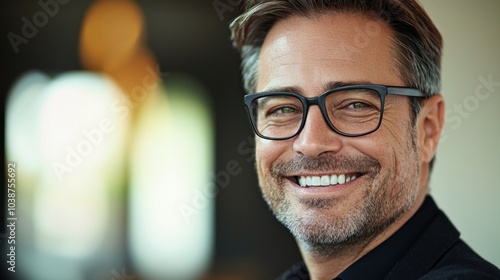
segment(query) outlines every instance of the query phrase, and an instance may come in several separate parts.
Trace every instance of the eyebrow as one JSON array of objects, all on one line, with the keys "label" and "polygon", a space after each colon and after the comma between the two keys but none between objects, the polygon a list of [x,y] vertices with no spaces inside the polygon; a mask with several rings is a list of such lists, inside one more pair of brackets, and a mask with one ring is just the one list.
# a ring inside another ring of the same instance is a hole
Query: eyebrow
[{"label": "eyebrow", "polygon": [[[271,100],[276,99],[274,98],[270,98],[270,96],[268,96],[261,98],[259,101],[258,105],[259,107],[263,107]],[[274,97],[276,97],[275,95]],[[281,98],[283,98],[282,96]]]},{"label": "eyebrow", "polygon": [[[363,80],[359,81],[352,81],[348,82],[340,81],[333,81],[326,83],[323,89],[323,93],[324,92],[328,90],[346,86],[357,85],[372,85],[373,83]],[[294,86],[290,86],[286,87],[277,87],[268,89],[262,92],[281,92],[296,93],[300,95],[304,95],[304,91],[300,87]]]}]

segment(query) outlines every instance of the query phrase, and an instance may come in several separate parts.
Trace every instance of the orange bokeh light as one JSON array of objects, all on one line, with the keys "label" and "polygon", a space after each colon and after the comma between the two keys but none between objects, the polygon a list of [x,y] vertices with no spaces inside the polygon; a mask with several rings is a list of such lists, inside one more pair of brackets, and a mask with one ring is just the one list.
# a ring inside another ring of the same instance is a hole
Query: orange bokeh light
[{"label": "orange bokeh light", "polygon": [[142,47],[142,41],[144,30],[144,21],[142,13],[140,9],[134,1],[128,0],[98,0],[91,6],[86,15],[83,22],[80,38],[80,50],[81,60],[84,67],[89,70],[100,71],[106,71],[119,67],[132,56]]}]

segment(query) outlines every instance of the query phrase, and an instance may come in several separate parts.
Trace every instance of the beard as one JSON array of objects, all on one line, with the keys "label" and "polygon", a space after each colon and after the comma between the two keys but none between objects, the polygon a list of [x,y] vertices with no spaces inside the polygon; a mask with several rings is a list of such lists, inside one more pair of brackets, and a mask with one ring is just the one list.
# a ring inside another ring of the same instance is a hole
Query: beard
[{"label": "beard", "polygon": [[[414,169],[410,171],[405,169],[396,174],[395,166],[391,167],[392,172],[382,175],[380,163],[374,159],[364,155],[349,158],[344,156],[332,155],[327,155],[316,158],[309,158],[299,154],[289,160],[275,163],[271,167],[270,176],[259,176],[262,193],[271,210],[276,217],[293,235],[309,253],[325,258],[341,252],[353,246],[367,242],[382,232],[408,210],[412,205],[417,197],[419,166],[418,153],[414,141],[408,141],[406,152],[398,165]],[[286,190],[291,187],[286,174],[306,174],[310,171],[329,173],[333,170],[352,170],[365,174],[357,180],[362,180],[364,188],[361,192],[361,198],[353,202],[347,202],[343,197],[310,198],[296,197]],[[330,210],[335,207],[345,209],[341,214]]]}]

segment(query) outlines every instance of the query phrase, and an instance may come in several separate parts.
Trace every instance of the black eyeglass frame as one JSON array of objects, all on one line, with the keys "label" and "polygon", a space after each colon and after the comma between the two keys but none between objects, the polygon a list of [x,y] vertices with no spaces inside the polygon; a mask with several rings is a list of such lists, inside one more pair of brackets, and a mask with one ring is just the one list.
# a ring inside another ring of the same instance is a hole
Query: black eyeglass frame
[{"label": "black eyeglass frame", "polygon": [[[417,89],[409,87],[393,86],[370,84],[361,84],[359,85],[352,85],[339,87],[328,90],[319,96],[310,98],[291,92],[263,92],[248,94],[244,96],[244,102],[251,125],[256,135],[264,139],[271,140],[285,140],[290,139],[298,135],[304,127],[310,105],[318,105],[325,120],[332,130],[341,135],[349,137],[358,137],[372,133],[379,129],[382,122],[384,112],[385,98],[388,94],[412,97],[426,97],[424,93]],[[336,92],[346,90],[351,90],[354,89],[366,89],[375,91],[379,94],[381,103],[380,116],[377,127],[367,132],[356,134],[345,133],[338,130],[331,122],[326,110],[325,101],[327,96]],[[258,130],[255,122],[252,117],[251,106],[254,100],[266,96],[274,96],[276,95],[293,96],[300,100],[304,109],[303,111],[301,123],[296,133],[288,137],[268,137],[261,134]]]}]

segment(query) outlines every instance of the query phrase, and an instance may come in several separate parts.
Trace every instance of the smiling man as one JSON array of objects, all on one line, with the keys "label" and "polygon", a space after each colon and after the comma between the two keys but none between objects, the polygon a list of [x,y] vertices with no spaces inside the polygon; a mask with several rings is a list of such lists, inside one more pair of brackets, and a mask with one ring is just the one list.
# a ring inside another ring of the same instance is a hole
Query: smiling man
[{"label": "smiling man", "polygon": [[247,92],[245,103],[251,124],[256,134],[256,167],[263,196],[278,220],[286,226],[296,239],[304,260],[283,275],[281,279],[491,279],[500,279],[500,271],[479,256],[460,239],[458,232],[428,194],[428,181],[444,121],[444,101],[440,93],[440,68],[442,39],[437,29],[420,5],[414,0],[274,0],[270,1],[247,1],[244,13],[231,24],[233,43],[241,51],[244,84]]}]

